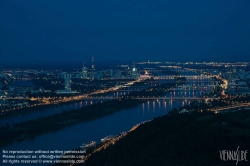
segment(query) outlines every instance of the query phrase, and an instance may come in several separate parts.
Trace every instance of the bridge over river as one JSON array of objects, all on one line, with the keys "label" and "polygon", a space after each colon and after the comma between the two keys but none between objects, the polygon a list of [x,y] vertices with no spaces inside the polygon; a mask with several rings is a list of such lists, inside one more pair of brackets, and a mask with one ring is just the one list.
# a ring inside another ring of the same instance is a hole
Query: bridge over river
[{"label": "bridge over river", "polygon": [[[88,96],[86,97],[79,97],[78,100],[102,100],[119,99],[129,99],[146,100],[156,99],[169,100],[196,100],[201,99],[208,100],[219,99],[217,98],[212,98],[196,97],[176,97],[160,96],[152,96],[154,97],[147,96],[149,97],[145,96],[123,97],[124,96],[120,97],[106,96]],[[10,100],[12,99],[17,100],[31,100],[31,98],[5,98],[3,99]],[[41,98],[40,99],[32,98],[32,100],[40,100]],[[42,98],[43,100],[47,98]]]},{"label": "bridge over river", "polygon": [[160,76],[156,76],[153,78],[158,79],[175,79],[177,77],[185,77],[187,79],[208,79],[213,77],[214,76],[206,75],[175,75],[177,76],[171,75],[162,75]]},{"label": "bridge over river", "polygon": [[208,100],[219,99],[217,98],[211,98],[195,97],[173,97],[161,96],[155,97],[157,96],[149,97],[145,96],[125,97],[120,97],[104,96],[99,96],[101,97],[95,96],[91,96],[82,98],[84,101],[84,99],[89,100],[95,100],[95,99],[99,100],[112,99],[129,99],[146,100],[158,100],[156,99],[161,100],[196,100],[201,99]]}]

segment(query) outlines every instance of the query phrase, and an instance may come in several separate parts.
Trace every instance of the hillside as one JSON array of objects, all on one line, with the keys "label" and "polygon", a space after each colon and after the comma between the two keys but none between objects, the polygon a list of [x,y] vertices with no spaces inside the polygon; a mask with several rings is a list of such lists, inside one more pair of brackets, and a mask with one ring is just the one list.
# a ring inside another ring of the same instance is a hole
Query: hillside
[{"label": "hillside", "polygon": [[[86,161],[86,166],[166,166],[211,166],[224,166],[236,165],[236,161],[222,161],[220,158],[220,150],[232,150],[236,151],[239,145],[239,150],[250,150],[250,112],[240,112],[215,114],[211,113],[171,114],[171,116],[167,115],[157,118],[150,122],[140,126],[138,129],[130,133],[124,138],[114,145],[101,152],[95,153],[90,159]],[[237,165],[250,165],[249,161],[239,161]],[[249,153],[247,153],[247,160],[250,159]]]}]

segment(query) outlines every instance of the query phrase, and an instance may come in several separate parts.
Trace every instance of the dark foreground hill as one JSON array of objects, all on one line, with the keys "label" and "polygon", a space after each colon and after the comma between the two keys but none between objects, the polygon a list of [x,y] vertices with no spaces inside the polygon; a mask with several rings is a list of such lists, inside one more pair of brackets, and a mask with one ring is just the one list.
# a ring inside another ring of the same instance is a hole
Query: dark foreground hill
[{"label": "dark foreground hill", "polygon": [[225,150],[231,150],[236,151],[239,145],[239,151],[243,151],[248,150],[246,154],[246,161],[239,161],[237,165],[241,166],[246,165],[250,165],[250,156],[248,151],[250,150],[250,112],[236,112],[232,113],[223,113],[218,114],[208,113],[175,114],[167,115],[157,118],[150,122],[140,126],[138,129],[130,133],[114,145],[109,147],[103,151],[94,154],[90,159],[86,161],[86,166],[225,166],[236,165],[237,161],[222,161],[220,157],[220,151]]}]

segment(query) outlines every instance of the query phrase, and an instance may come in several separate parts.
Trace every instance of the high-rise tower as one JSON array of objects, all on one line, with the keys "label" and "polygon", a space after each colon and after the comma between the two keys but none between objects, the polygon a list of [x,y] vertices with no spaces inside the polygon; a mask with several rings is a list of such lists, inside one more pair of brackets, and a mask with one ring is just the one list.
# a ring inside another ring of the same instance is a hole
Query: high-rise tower
[{"label": "high-rise tower", "polygon": [[87,68],[83,66],[82,71],[82,77],[83,79],[87,79],[88,77],[88,68]]},{"label": "high-rise tower", "polygon": [[94,57],[92,57],[92,69],[94,69]]},{"label": "high-rise tower", "polygon": [[133,62],[131,74],[133,79],[138,79],[140,77],[140,73],[139,72],[135,66],[135,62]]},{"label": "high-rise tower", "polygon": [[91,79],[94,80],[94,75],[95,71],[94,64],[94,57],[92,57],[92,67],[91,71],[92,69],[91,75]]}]

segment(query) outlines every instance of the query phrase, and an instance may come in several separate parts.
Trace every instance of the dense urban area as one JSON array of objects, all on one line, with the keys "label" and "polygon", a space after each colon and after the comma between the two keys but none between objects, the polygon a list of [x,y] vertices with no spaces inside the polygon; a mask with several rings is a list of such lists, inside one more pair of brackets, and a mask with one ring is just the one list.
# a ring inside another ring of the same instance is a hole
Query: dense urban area
[{"label": "dense urban area", "polygon": [[[120,135],[111,135],[102,139],[100,143],[93,140],[77,148],[88,150],[83,158],[78,158],[82,165],[115,165],[163,165],[163,163],[170,165],[207,165],[203,162],[207,160],[216,165],[235,165],[231,162],[221,163],[220,158],[215,159],[218,151],[214,155],[210,154],[219,148],[241,146],[249,150],[250,126],[250,67],[248,62],[149,62],[140,62],[107,66],[96,66],[92,56],[92,63],[81,68],[68,70],[60,69],[25,69],[4,67],[0,67],[0,107],[2,120],[34,112],[45,109],[79,101],[90,101],[89,105],[75,109],[20,122],[7,122],[0,125],[0,147],[5,147],[15,142],[31,139],[43,134],[58,131],[70,126],[108,116],[122,110],[139,106],[151,101],[155,102],[178,101],[189,101],[188,104],[172,108],[167,114],[135,124],[129,131],[120,131]],[[185,95],[188,90],[198,91],[199,96]],[[80,165],[72,163],[62,163],[66,160],[62,156],[60,165]],[[197,153],[204,153],[203,158],[191,158]],[[213,82],[213,84],[192,84],[200,81],[207,82]],[[183,95],[176,96],[177,91],[185,91]],[[204,146],[202,142],[208,142]]]}]

